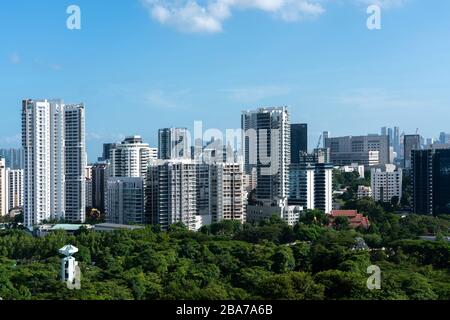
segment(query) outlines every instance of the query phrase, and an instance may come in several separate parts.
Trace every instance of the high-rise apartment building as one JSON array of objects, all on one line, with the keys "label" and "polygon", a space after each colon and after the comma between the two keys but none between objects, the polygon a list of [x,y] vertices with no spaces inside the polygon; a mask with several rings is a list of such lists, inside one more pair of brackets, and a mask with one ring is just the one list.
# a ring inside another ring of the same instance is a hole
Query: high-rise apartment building
[{"label": "high-rise apartment building", "polygon": [[414,213],[419,214],[426,214],[431,215],[450,214],[450,149],[429,149],[425,150],[412,150],[412,177],[413,191]]},{"label": "high-rise apartment building", "polygon": [[333,175],[333,165],[328,163],[316,163],[315,174],[315,208],[321,210],[328,214],[332,212],[333,206],[333,187],[332,183]]},{"label": "high-rise apartment building", "polygon": [[304,163],[291,164],[290,169],[290,189],[289,204],[301,206],[305,209],[309,209],[311,210],[315,208],[315,164],[310,162],[302,162]]},{"label": "high-rise apartment building", "polygon": [[289,224],[292,225],[296,223],[303,208],[299,206],[291,206],[288,204],[289,192],[289,169],[291,162],[291,134],[290,115],[287,107],[277,107],[273,108],[262,108],[251,111],[244,111],[242,114],[242,124],[243,138],[242,145],[245,173],[250,174],[256,169],[256,205],[249,205],[247,208],[247,220],[251,222],[264,220],[274,215],[278,216]]},{"label": "high-rise apartment building", "polygon": [[25,165],[24,174],[24,220],[26,226],[33,226],[52,219],[79,222],[85,220],[85,169],[86,163],[85,140],[85,111],[83,105],[66,105],[60,100],[24,100],[22,108],[22,146],[24,150]]},{"label": "high-rise apartment building", "polygon": [[[144,142],[140,136],[131,136],[126,138],[120,144],[116,144],[110,151],[110,156],[109,165],[106,169],[106,180],[104,188],[106,188],[105,200],[101,199],[97,202],[105,201],[105,210],[107,222],[114,223],[121,221],[120,223],[137,223],[139,224],[147,222],[145,211],[145,185],[148,168],[150,161],[155,158],[152,154],[153,150]],[[142,182],[142,200],[144,205],[133,208],[131,204],[139,198],[139,183],[140,179],[124,179],[127,178],[141,178]],[[102,181],[96,181],[97,187]],[[98,198],[99,194],[96,189],[95,194]],[[138,214],[138,209],[141,210]]]},{"label": "high-rise apartment building", "polygon": [[24,170],[18,169],[14,170],[7,168],[6,172],[7,176],[8,204],[8,211],[19,208],[23,208],[24,200]]},{"label": "high-rise apartment building", "polygon": [[187,128],[165,128],[159,130],[158,135],[158,158],[162,160],[181,159],[191,159],[191,148],[190,137],[189,132]]},{"label": "high-rise apartment building", "polygon": [[107,163],[97,163],[92,166],[92,207],[98,210],[102,213],[105,213],[105,199],[107,172]]},{"label": "high-rise apartment building", "polygon": [[414,150],[421,150],[420,135],[405,135],[404,138],[404,168],[406,169],[410,169],[411,167],[411,152]]},{"label": "high-rise apartment building", "polygon": [[[390,164],[392,161],[390,144],[388,135],[369,135],[365,136],[353,136],[330,138],[325,141],[325,147],[330,149],[331,162],[336,165],[349,165],[356,162],[354,158],[370,159],[370,152],[378,152],[379,160],[380,165]],[[357,163],[371,166],[370,163]]]},{"label": "high-rise apartment building", "polygon": [[85,195],[86,203],[86,208],[93,208],[93,193],[92,195],[93,189],[93,185],[92,174],[93,166],[91,165],[87,165],[85,171],[85,184],[86,184],[85,188],[86,196]]},{"label": "high-rise apartment building", "polygon": [[158,149],[156,148],[150,148],[150,157],[149,155],[150,160],[157,160],[158,158]]},{"label": "high-rise apartment building", "polygon": [[83,105],[64,105],[64,150],[65,157],[64,161],[65,191],[65,214],[64,219],[68,221],[77,222],[85,221],[86,203],[85,197],[86,193],[85,172],[87,164],[85,137],[85,110]]},{"label": "high-rise apartment building", "polygon": [[112,177],[107,179],[107,187],[106,220],[108,223],[121,224],[144,224],[148,222],[145,215],[145,201],[144,178],[140,177]]},{"label": "high-rise apartment building", "polygon": [[290,169],[290,191],[289,204],[292,205],[301,206],[305,209],[316,209],[321,210],[326,213],[330,213],[332,209],[332,191],[333,193],[332,178],[333,167],[331,164],[321,163],[311,159],[304,159],[304,162],[297,164],[291,164]]},{"label": "high-rise apartment building", "polygon": [[380,168],[373,168],[371,171],[371,184],[372,196],[375,201],[379,201],[389,203],[395,196],[397,200],[397,204],[401,200],[402,194],[402,171],[399,167],[397,170],[395,165],[386,165]]},{"label": "high-rise apartment building", "polygon": [[140,136],[131,136],[126,138],[121,144],[116,144],[110,151],[110,173],[112,177],[146,177],[147,170],[151,157],[152,151],[148,144],[144,143]]},{"label": "high-rise apartment building", "polygon": [[243,143],[242,141],[244,161],[244,166],[246,174],[251,174],[253,168],[257,169],[257,180],[256,195],[257,201],[266,206],[275,206],[286,205],[289,194],[289,166],[291,162],[291,135],[290,116],[287,107],[276,107],[274,108],[261,108],[257,110],[243,112],[242,117]]},{"label": "high-rise apartment building", "polygon": [[6,162],[4,158],[0,158],[0,216],[4,216],[9,213],[8,212],[8,202],[7,177]]},{"label": "high-rise apartment building", "polygon": [[211,164],[207,164],[197,161],[185,159],[175,159],[173,160],[159,160],[151,163],[148,174],[146,198],[146,210],[151,224],[160,225],[165,231],[171,224],[182,222],[191,230],[198,230],[197,222],[200,216],[204,221],[218,222],[225,220],[245,221],[246,195],[244,188],[244,176],[241,163],[227,163],[219,162]]},{"label": "high-rise apartment building", "polygon": [[291,124],[291,163],[300,163],[300,154],[308,152],[308,124]]},{"label": "high-rise apartment building", "polygon": [[156,225],[160,225],[163,230],[167,230],[169,225],[181,222],[191,230],[196,230],[196,215],[198,215],[197,203],[198,195],[197,175],[199,164],[191,160],[177,159],[179,160],[161,160],[151,163],[148,173],[146,199],[146,210],[151,224]]},{"label": "high-rise apartment building", "polygon": [[223,220],[233,220],[245,223],[246,194],[244,188],[244,180],[242,164],[238,163],[217,163],[209,166],[209,187],[210,191],[209,200],[209,208],[212,218],[213,223],[219,222]]}]

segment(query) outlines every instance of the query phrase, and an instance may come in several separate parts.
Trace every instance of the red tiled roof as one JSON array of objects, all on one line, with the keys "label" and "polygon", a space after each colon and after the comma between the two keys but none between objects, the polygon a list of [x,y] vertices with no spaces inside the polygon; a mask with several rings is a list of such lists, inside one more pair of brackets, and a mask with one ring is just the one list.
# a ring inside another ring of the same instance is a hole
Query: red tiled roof
[{"label": "red tiled roof", "polygon": [[331,213],[332,218],[343,217],[347,217],[349,220],[349,225],[354,228],[362,227],[367,229],[370,225],[369,219],[361,214],[360,214],[355,210],[333,210]]}]

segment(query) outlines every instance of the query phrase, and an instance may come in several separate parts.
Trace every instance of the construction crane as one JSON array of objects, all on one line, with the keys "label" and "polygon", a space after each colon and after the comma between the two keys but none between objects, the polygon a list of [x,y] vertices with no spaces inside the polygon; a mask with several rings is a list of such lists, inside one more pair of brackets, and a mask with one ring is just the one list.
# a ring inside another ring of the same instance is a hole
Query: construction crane
[{"label": "construction crane", "polygon": [[[320,147],[321,142],[323,135],[322,133],[319,138],[318,143],[316,149],[318,150]],[[325,147],[324,145],[323,147]]]}]

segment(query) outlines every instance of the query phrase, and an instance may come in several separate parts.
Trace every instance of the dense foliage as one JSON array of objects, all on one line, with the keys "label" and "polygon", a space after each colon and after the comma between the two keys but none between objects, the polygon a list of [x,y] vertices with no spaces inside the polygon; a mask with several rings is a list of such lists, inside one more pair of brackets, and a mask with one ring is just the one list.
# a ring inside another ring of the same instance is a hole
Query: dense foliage
[{"label": "dense foliage", "polygon": [[[443,299],[450,300],[450,244],[441,238],[448,234],[450,223],[447,217],[439,218],[412,216],[402,218],[386,212],[378,205],[365,199],[353,204],[374,222],[369,230],[351,230],[344,223],[338,228],[328,228],[328,218],[321,212],[311,211],[302,216],[300,223],[293,228],[275,218],[257,225],[243,225],[229,221],[207,227],[196,233],[188,231],[181,225],[173,225],[167,233],[151,227],[142,230],[101,233],[84,230],[74,236],[58,231],[43,238],[35,238],[21,230],[0,231],[0,297],[4,299]],[[57,250],[70,242],[81,250],[76,255],[82,270],[82,290],[70,290],[59,280],[60,260]],[[382,269],[382,290],[367,290],[367,267],[375,264]],[[355,239],[363,237],[372,250],[355,250]],[[436,241],[422,241],[417,237],[437,232],[442,236]]]}]

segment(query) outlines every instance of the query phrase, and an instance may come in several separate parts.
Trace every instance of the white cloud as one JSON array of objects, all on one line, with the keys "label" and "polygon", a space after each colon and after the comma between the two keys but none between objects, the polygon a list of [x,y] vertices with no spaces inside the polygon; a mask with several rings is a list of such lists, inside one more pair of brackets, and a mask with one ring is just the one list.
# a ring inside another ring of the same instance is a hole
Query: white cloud
[{"label": "white cloud", "polygon": [[10,59],[9,59],[12,64],[17,64],[21,63],[21,59],[19,55],[16,53],[14,53],[10,55]]},{"label": "white cloud", "polygon": [[222,31],[224,22],[231,17],[234,11],[253,10],[259,10],[270,14],[275,17],[287,22],[293,22],[316,18],[322,15],[325,11],[325,5],[334,2],[338,2],[353,5],[363,6],[378,5],[384,9],[388,9],[400,7],[407,3],[410,0],[140,0],[149,12],[152,18],[162,24],[171,26],[182,32],[191,33],[216,33]]},{"label": "white cloud", "polygon": [[318,17],[325,12],[320,0],[202,0],[141,0],[144,6],[149,10],[151,17],[160,23],[172,26],[183,32],[193,33],[195,32],[210,33],[214,33],[222,31],[224,22],[232,16],[232,12],[236,10],[260,10],[271,14],[285,21],[296,21]]}]

